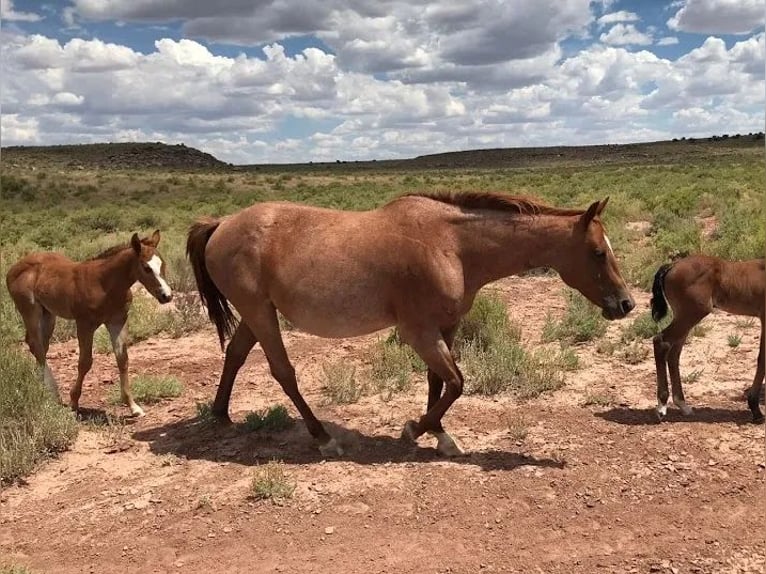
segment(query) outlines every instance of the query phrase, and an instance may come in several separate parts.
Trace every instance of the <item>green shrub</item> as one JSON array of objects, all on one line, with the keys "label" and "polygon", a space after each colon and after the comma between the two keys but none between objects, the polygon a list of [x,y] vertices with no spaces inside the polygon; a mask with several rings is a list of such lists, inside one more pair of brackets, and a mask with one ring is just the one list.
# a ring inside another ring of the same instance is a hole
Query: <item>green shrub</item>
[{"label": "green shrub", "polygon": [[570,290],[567,293],[567,306],[564,316],[557,320],[549,313],[546,317],[542,337],[544,342],[559,341],[571,344],[590,341],[603,336],[607,328],[607,321],[603,318],[599,309],[577,292]]},{"label": "green shrub", "polygon": [[[158,402],[166,398],[171,398],[180,396],[183,391],[183,386],[176,377],[172,376],[138,374],[130,378],[130,387],[134,398],[136,402],[144,404],[150,404]],[[112,404],[122,404],[119,384],[115,384],[110,391],[108,395],[108,401]]]}]

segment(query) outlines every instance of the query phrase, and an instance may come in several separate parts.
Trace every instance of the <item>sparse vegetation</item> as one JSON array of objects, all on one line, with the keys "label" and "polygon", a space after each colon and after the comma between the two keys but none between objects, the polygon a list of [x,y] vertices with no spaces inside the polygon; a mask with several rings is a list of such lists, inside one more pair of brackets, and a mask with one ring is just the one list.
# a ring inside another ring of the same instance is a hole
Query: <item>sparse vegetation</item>
[{"label": "sparse vegetation", "polygon": [[212,424],[215,420],[212,409],[212,402],[196,402],[196,410],[197,420],[204,425]]},{"label": "sparse vegetation", "polygon": [[543,341],[548,342],[559,340],[568,343],[578,343],[590,341],[599,338],[606,332],[607,322],[601,315],[601,311],[576,291],[568,290],[566,295],[567,305],[564,317],[556,319],[548,313],[543,329]]},{"label": "sparse vegetation", "polygon": [[625,363],[633,365],[640,363],[650,356],[650,348],[646,343],[639,340],[634,340],[620,349],[618,355]]},{"label": "sparse vegetation", "polygon": [[370,360],[371,364],[371,375],[374,387],[385,400],[389,400],[394,394],[407,391],[411,388],[413,374],[426,371],[426,365],[409,345],[404,344],[400,339],[397,331],[395,328],[387,338],[376,343],[371,350]]},{"label": "sparse vegetation", "polygon": [[583,402],[583,406],[592,406],[607,407],[613,405],[615,402],[614,398],[611,394],[602,392],[593,392],[588,394],[587,394]]},{"label": "sparse vegetation", "polygon": [[681,376],[681,380],[683,385],[689,383],[693,383],[699,380],[704,370],[702,369],[698,369],[685,374]]},{"label": "sparse vegetation", "polygon": [[[144,404],[150,404],[158,402],[166,398],[171,398],[180,396],[183,391],[183,386],[176,377],[172,376],[138,374],[131,377],[130,381],[132,393],[137,403]],[[122,400],[121,397],[119,384],[115,384],[108,394],[108,401],[112,404],[121,404]]]},{"label": "sparse vegetation", "polygon": [[364,386],[356,379],[356,368],[346,362],[342,361],[324,362],[321,367],[322,369],[322,391],[328,402],[335,404],[349,404],[357,402],[364,393]]},{"label": "sparse vegetation", "polygon": [[727,343],[729,347],[734,348],[738,348],[741,343],[742,339],[741,335],[737,334],[730,334],[727,338]]},{"label": "sparse vegetation", "polygon": [[281,502],[292,497],[296,488],[296,484],[286,471],[284,463],[280,461],[272,460],[266,464],[258,466],[253,473],[249,494],[250,498],[257,500],[270,500],[273,502]]},{"label": "sparse vegetation", "polygon": [[630,342],[638,340],[645,340],[650,339],[661,332],[670,322],[672,318],[668,316],[663,319],[659,322],[655,322],[651,316],[651,312],[646,312],[639,315],[630,323],[622,329],[621,340],[624,342]]},{"label": "sparse vegetation", "polygon": [[281,431],[291,427],[294,421],[290,417],[287,408],[282,405],[276,405],[263,410],[247,413],[245,420],[245,425],[248,430],[255,431],[263,430],[273,432]]}]

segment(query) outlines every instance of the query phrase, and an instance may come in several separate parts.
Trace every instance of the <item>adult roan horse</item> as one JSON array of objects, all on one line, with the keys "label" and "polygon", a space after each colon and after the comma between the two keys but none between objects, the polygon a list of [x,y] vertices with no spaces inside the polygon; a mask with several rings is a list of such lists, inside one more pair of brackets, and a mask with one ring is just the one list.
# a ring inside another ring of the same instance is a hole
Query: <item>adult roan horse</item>
[{"label": "adult roan horse", "polygon": [[43,370],[44,381],[57,400],[60,400],[58,385],[46,361],[46,357],[57,317],[75,320],[79,345],[78,377],[70,392],[71,408],[78,411],[83,380],[92,365],[92,343],[95,330],[103,323],[108,330],[119,370],[122,399],[134,415],[140,416],[144,414],[140,406],[136,404],[132,396],[128,379],[127,316],[132,299],[131,287],[137,280],[161,303],[168,303],[172,297],[171,290],[164,278],[164,264],[156,250],[161,237],[158,230],[149,238],[139,239],[138,234],[133,235],[129,244],[113,247],[87,261],[75,262],[61,254],[53,252],[41,252],[28,254],[11,267],[7,274],[6,284],[15,305],[22,317],[26,331],[26,341],[30,350]]},{"label": "adult roan horse", "polygon": [[747,401],[755,423],[763,422],[764,417],[759,408],[759,398],[764,378],[764,310],[766,306],[766,272],[763,258],[744,261],[727,261],[716,257],[701,255],[692,255],[660,267],[655,275],[652,291],[651,309],[654,320],[659,321],[666,316],[669,302],[673,312],[672,322],[653,339],[657,379],[657,415],[661,421],[667,414],[668,390],[668,370],[670,375],[674,403],[684,415],[692,414],[692,409],[685,401],[680,374],[680,356],[690,330],[716,307],[732,314],[756,317],[761,321],[760,347],[755,376],[751,387],[747,392]]},{"label": "adult roan horse", "polygon": [[[219,386],[211,412],[228,422],[228,406],[235,376],[255,343],[260,341],[272,374],[296,406],[323,454],[342,454],[342,448],[325,430],[299,392],[294,369],[285,350],[279,328],[277,309],[301,330],[318,336],[338,338],[358,336],[396,325],[403,341],[410,345],[427,364],[429,388],[427,411],[419,420],[406,422],[402,437],[414,440],[427,431],[437,436],[437,450],[446,456],[462,454],[460,448],[442,426],[441,419],[463,390],[463,377],[449,351],[460,319],[470,309],[477,291],[489,282],[536,267],[552,267],[564,280],[601,308],[608,319],[623,318],[635,305],[619,271],[599,216],[608,200],[593,203],[586,211],[551,207],[527,198],[488,193],[455,194],[416,194],[400,197],[379,208],[361,212],[331,210],[284,202],[258,203],[220,220],[202,219],[191,226],[186,246],[201,297],[217,329],[222,344],[230,336]],[[238,322],[228,302],[239,312],[242,320]]]}]

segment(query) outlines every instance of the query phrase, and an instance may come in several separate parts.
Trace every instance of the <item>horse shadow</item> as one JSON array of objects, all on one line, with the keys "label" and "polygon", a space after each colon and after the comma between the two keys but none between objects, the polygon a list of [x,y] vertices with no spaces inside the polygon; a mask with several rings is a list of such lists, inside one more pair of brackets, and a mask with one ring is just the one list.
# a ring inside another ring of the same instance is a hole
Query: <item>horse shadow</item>
[{"label": "horse shadow", "polygon": [[683,415],[678,409],[669,408],[666,416],[660,421],[653,407],[640,409],[625,407],[618,407],[595,413],[593,415],[610,422],[631,426],[656,425],[663,423],[704,423],[708,424],[723,423],[734,423],[741,426],[752,424],[752,414],[745,408],[732,408],[706,407],[693,407],[693,412],[689,415]]},{"label": "horse shadow", "polygon": [[[182,458],[235,463],[250,466],[261,464],[266,460],[277,459],[289,464],[316,464],[328,459],[319,452],[316,442],[310,437],[301,419],[292,419],[290,429],[275,432],[251,431],[242,423],[223,424],[205,421],[196,417],[177,421],[132,433],[132,439],[148,443],[150,450],[157,455],[173,454]],[[342,446],[345,454],[329,459],[366,465],[393,463],[407,463],[450,462],[478,466],[485,470],[511,470],[524,466],[563,469],[566,462],[549,458],[539,458],[509,451],[495,450],[468,453],[464,456],[446,459],[433,447],[423,446],[385,435],[367,435],[355,429],[350,429],[329,421],[322,421],[325,428]],[[429,438],[434,444],[436,439]]]}]

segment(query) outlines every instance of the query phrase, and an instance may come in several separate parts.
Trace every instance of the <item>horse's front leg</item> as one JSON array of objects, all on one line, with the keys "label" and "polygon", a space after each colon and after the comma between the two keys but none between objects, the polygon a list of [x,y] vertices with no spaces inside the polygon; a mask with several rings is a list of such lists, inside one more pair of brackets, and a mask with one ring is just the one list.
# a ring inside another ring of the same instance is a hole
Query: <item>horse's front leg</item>
[{"label": "horse's front leg", "polygon": [[762,318],[761,323],[761,332],[758,359],[756,371],[753,383],[747,394],[748,405],[753,416],[753,423],[757,424],[764,422],[764,416],[760,409],[759,405],[761,390],[763,384],[765,372],[764,363],[765,358],[764,353],[764,322]]},{"label": "horse's front leg", "polygon": [[[426,432],[433,434],[437,439],[437,451],[446,456],[458,456],[463,454],[463,450],[457,443],[443,428],[441,420],[449,408],[463,392],[463,377],[451,354],[450,347],[442,333],[425,331],[417,332],[406,327],[400,327],[404,341],[410,344],[427,365],[429,369],[429,402],[427,412],[417,421],[407,421],[402,433],[402,437],[413,441]],[[443,395],[438,396],[435,389],[441,390],[441,384],[447,385]]]},{"label": "horse's front leg", "polygon": [[144,416],[144,411],[134,400],[130,387],[128,369],[129,361],[127,347],[128,334],[127,321],[127,315],[123,315],[108,322],[106,326],[109,333],[119,372],[121,397],[124,404],[130,408],[131,413],[135,416]]}]

